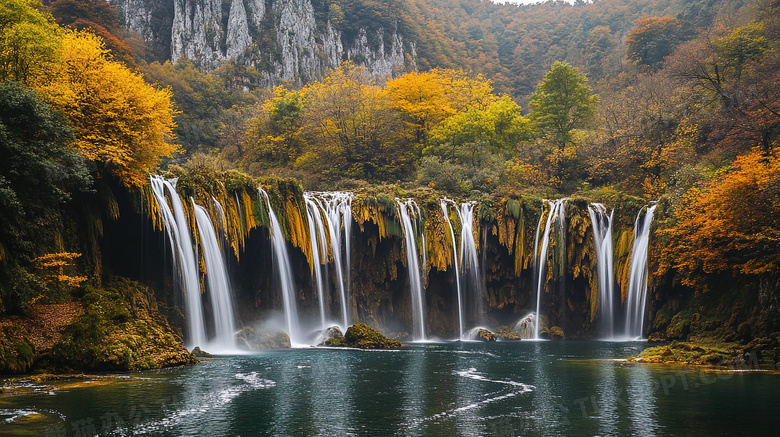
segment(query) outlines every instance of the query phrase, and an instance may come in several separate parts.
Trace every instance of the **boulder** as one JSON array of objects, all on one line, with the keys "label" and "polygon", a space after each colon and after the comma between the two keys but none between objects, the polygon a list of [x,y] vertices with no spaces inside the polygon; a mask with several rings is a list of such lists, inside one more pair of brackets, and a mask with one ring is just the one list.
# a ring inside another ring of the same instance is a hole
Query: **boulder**
[{"label": "boulder", "polygon": [[236,334],[237,343],[244,348],[250,350],[282,349],[291,347],[291,342],[288,334],[282,331],[271,329],[260,329],[256,330],[250,327],[245,327]]},{"label": "boulder", "polygon": [[322,341],[317,346],[343,346],[344,340],[344,336],[338,326],[332,326],[323,331],[322,336]]},{"label": "boulder", "polygon": [[199,358],[213,358],[213,355],[200,349],[200,347],[195,347],[191,352],[192,355]]},{"label": "boulder", "polygon": [[334,341],[330,343],[325,343],[332,346],[341,346],[364,349],[396,349],[402,347],[402,343],[397,340],[387,338],[374,328],[362,323],[356,323],[348,328],[343,340],[342,344],[335,344],[339,341]]},{"label": "boulder", "polygon": [[486,329],[479,329],[477,333],[477,338],[482,341],[488,342],[492,342],[496,341],[497,337],[498,336],[494,333]]},{"label": "boulder", "polygon": [[564,332],[561,327],[556,326],[552,326],[554,327],[550,328],[549,332],[551,339],[562,339],[565,337]]}]

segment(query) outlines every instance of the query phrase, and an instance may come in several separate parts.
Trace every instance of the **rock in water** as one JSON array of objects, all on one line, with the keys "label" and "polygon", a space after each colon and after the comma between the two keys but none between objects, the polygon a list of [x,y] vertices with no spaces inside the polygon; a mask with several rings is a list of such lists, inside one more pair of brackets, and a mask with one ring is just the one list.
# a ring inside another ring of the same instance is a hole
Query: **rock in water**
[{"label": "rock in water", "polygon": [[402,343],[397,340],[389,339],[373,328],[363,323],[356,323],[349,327],[344,337],[343,345],[328,344],[334,346],[343,346],[364,349],[396,349],[402,347]]},{"label": "rock in water", "polygon": [[237,344],[249,350],[257,350],[276,349],[291,348],[291,343],[290,338],[288,334],[282,331],[267,329],[262,329],[256,330],[250,327],[246,327],[239,331],[236,335]]},{"label": "rock in water", "polygon": [[494,333],[488,330],[484,329],[479,329],[477,335],[478,339],[483,341],[490,342],[496,341],[497,337],[498,336]]},{"label": "rock in water", "polygon": [[338,326],[332,326],[323,331],[322,337],[322,341],[317,345],[320,346],[324,345],[329,346],[344,346],[344,336]]},{"label": "rock in water", "polygon": [[196,347],[192,350],[191,354],[196,357],[201,358],[213,358],[213,355],[200,349],[200,347]]}]

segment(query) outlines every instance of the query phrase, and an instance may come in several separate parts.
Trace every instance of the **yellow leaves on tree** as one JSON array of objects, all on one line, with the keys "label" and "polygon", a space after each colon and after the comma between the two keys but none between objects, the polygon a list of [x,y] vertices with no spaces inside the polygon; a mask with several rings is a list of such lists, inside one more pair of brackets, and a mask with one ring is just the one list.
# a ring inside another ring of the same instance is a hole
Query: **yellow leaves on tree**
[{"label": "yellow leaves on tree", "polygon": [[43,279],[45,283],[65,290],[79,286],[83,282],[88,278],[81,276],[71,276],[64,273],[65,268],[71,266],[74,259],[80,257],[81,253],[58,252],[60,253],[51,253],[38,257],[33,260],[33,264],[37,270],[41,272]]},{"label": "yellow leaves on tree", "polygon": [[447,69],[434,69],[427,72],[417,73],[413,72],[387,82],[385,90],[390,99],[391,104],[409,118],[408,123],[415,128],[418,142],[427,144],[427,135],[429,131],[447,118],[460,112],[470,109],[484,110],[497,99],[489,82],[480,75],[472,77],[462,71]]},{"label": "yellow leaves on tree", "polygon": [[107,172],[116,176],[128,186],[140,186],[146,182],[146,174],[159,163],[161,157],[171,156],[179,148],[168,141],[173,138],[174,114],[171,104],[171,94],[169,90],[159,90],[143,81],[142,76],[134,73],[123,65],[112,61],[102,39],[86,31],[66,31],[63,36],[60,62],[51,69],[47,79],[39,88],[48,97],[52,104],[68,115],[76,136],[74,146],[95,168],[100,173]]},{"label": "yellow leaves on tree", "polygon": [[57,61],[57,53],[59,46],[59,30],[51,16],[40,11],[41,5],[38,0],[3,0],[0,4],[0,81],[8,79],[16,81],[28,86],[36,78],[52,64]]},{"label": "yellow leaves on tree", "polygon": [[[745,275],[776,274],[780,266],[780,154],[776,151],[766,154],[756,150],[738,158],[733,165],[733,170],[706,186],[689,190],[683,205],[675,212],[679,221],[671,228],[663,232],[670,240],[662,253],[660,269],[656,274],[663,275],[670,269],[675,269],[683,275],[683,285],[696,286],[705,282],[696,280],[696,275],[731,272]],[[696,288],[706,290],[706,286]]]}]

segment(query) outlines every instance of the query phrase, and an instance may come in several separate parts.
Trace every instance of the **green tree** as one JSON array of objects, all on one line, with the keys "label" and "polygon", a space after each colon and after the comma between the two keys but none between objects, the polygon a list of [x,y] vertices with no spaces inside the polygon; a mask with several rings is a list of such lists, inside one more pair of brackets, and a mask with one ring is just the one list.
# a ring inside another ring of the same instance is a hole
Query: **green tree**
[{"label": "green tree", "polygon": [[61,207],[70,200],[72,193],[89,189],[91,181],[82,157],[77,151],[67,148],[73,137],[67,118],[40,101],[36,93],[14,82],[6,82],[0,85],[0,180],[0,291],[0,311],[19,311],[33,296],[37,281],[32,278],[29,272],[33,258],[49,252],[59,252],[61,248],[55,246],[59,238],[56,224],[61,221]]},{"label": "green tree", "polygon": [[521,115],[521,108],[509,96],[505,96],[484,109],[472,108],[448,118],[431,132],[431,145],[423,151],[424,155],[436,155],[476,166],[485,153],[505,153],[514,155],[517,144],[529,136],[529,121]]},{"label": "green tree", "polygon": [[551,182],[558,187],[563,183],[567,164],[572,163],[576,155],[578,143],[574,140],[576,131],[590,127],[595,120],[596,106],[599,100],[598,95],[592,95],[584,74],[579,73],[578,69],[564,62],[556,61],[537,87],[537,91],[531,95],[530,103],[531,109],[529,116],[535,136],[542,144],[547,146],[546,158],[551,165]]}]

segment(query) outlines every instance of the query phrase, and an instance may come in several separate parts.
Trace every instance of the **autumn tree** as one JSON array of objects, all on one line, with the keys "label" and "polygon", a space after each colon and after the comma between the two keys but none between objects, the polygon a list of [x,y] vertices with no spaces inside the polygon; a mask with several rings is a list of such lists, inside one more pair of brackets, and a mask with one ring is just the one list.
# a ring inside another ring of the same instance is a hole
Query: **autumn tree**
[{"label": "autumn tree", "polygon": [[428,72],[412,72],[387,82],[386,91],[391,105],[403,114],[409,126],[413,129],[416,141],[424,146],[428,144],[430,130],[437,126],[445,119],[460,112],[473,108],[483,110],[497,99],[488,80],[479,75],[473,77],[462,71],[446,69],[434,69]]},{"label": "autumn tree", "polygon": [[660,17],[644,16],[635,21],[633,30],[628,35],[626,39],[628,58],[644,66],[654,66],[660,63],[666,56],[670,55],[680,40],[681,23],[678,19],[671,17]]},{"label": "autumn tree", "polygon": [[521,108],[509,96],[504,96],[484,109],[473,108],[449,117],[431,132],[431,145],[423,151],[424,155],[435,155],[476,165],[481,152],[515,154],[515,148],[519,142],[529,137],[530,133],[529,121],[521,115]]},{"label": "autumn tree", "polygon": [[159,162],[162,157],[170,156],[177,150],[177,146],[171,143],[174,111],[171,106],[171,94],[169,90],[159,90],[146,83],[141,76],[132,72],[125,66],[111,60],[101,38],[85,31],[64,31],[59,63],[52,68],[39,88],[53,105],[69,116],[75,135],[74,148],[79,151],[99,175],[107,173],[118,177],[125,185],[138,186],[145,184],[147,175]]},{"label": "autumn tree", "polygon": [[701,278],[703,274],[726,274],[749,275],[776,274],[780,269],[780,157],[776,151],[769,154],[756,150],[738,158],[729,172],[709,184],[688,191],[685,202],[674,212],[677,219],[673,227],[663,232],[669,242],[661,255],[661,268],[657,274],[661,275],[673,269],[681,275],[683,284],[705,291],[707,282]]},{"label": "autumn tree", "polygon": [[131,67],[135,67],[132,50],[119,36],[124,31],[120,25],[118,12],[111,4],[104,0],[52,0],[47,9],[60,25],[70,27],[77,30],[89,29],[104,40],[107,48],[111,51],[113,58]]},{"label": "autumn tree", "polygon": [[304,97],[301,92],[290,91],[283,87],[277,87],[274,92],[274,97],[266,101],[255,116],[249,122],[249,126],[241,146],[245,157],[251,162],[255,163],[263,168],[278,167],[293,164],[304,151],[305,143],[301,130],[304,113]]},{"label": "autumn tree", "polygon": [[559,188],[564,180],[567,165],[571,164],[576,156],[578,143],[575,139],[575,132],[590,127],[594,121],[596,113],[596,105],[599,100],[598,96],[592,95],[585,76],[569,64],[556,61],[538,86],[536,92],[532,94],[530,102],[531,110],[529,116],[534,134],[542,146],[547,148],[545,159],[551,164],[551,182]]},{"label": "autumn tree", "polygon": [[49,15],[40,11],[41,5],[38,0],[4,0],[0,5],[0,80],[10,79],[30,86],[34,80],[40,77],[50,68],[59,61],[58,57],[60,44],[60,31]]},{"label": "autumn tree", "polygon": [[386,180],[397,177],[408,171],[409,152],[405,147],[409,142],[402,138],[401,125],[395,113],[390,110],[390,103],[382,89],[375,84],[365,68],[345,62],[327,77],[303,89],[305,111],[302,122],[302,131],[310,139],[310,150],[298,159],[297,166],[332,176]]}]

